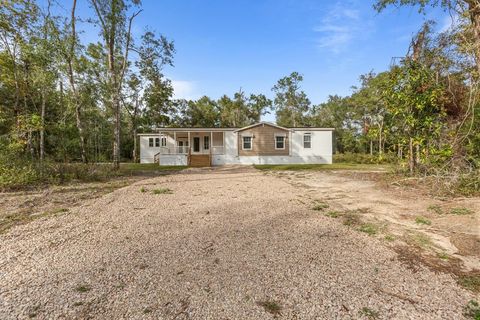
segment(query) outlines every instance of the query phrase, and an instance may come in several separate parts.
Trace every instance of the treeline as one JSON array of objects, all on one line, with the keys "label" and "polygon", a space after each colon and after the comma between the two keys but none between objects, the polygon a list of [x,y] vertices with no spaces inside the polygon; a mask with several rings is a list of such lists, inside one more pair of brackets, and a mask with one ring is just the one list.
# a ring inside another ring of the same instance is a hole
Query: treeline
[{"label": "treeline", "polygon": [[[301,87],[303,76],[296,71],[279,80],[272,88],[273,100],[262,94],[248,94],[242,91],[215,99],[206,96],[196,100],[173,99],[173,83],[163,75],[164,68],[173,66],[174,43],[162,34],[147,29],[137,38],[130,31],[142,14],[139,2],[126,0],[87,0],[90,10],[88,19],[78,18],[76,0],[64,2],[62,7],[55,1],[46,1],[41,7],[35,0],[7,0],[0,7],[0,170],[15,169],[12,164],[22,160],[28,163],[59,162],[113,162],[117,168],[121,160],[137,160],[136,134],[159,126],[240,127],[256,122],[267,113],[275,113],[278,125],[289,127],[335,127],[335,153],[365,153],[374,161],[388,159],[404,164],[411,173],[478,172],[480,153],[479,86],[480,62],[480,13],[478,1],[442,1],[441,5],[457,18],[449,31],[433,33],[433,22],[426,23],[414,38],[406,56],[394,61],[388,71],[363,75],[350,97],[330,96],[327,102],[314,106]],[[388,4],[417,5],[423,10],[437,1],[410,1],[380,0],[374,7],[381,12]],[[86,24],[98,31],[98,43],[85,43],[81,37]]]}]

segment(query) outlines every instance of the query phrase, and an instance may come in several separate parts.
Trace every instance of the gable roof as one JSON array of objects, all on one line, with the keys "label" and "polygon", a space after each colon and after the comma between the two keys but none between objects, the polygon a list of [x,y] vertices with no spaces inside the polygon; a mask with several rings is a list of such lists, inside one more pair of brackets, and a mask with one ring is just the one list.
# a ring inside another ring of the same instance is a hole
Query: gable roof
[{"label": "gable roof", "polygon": [[241,128],[234,131],[234,132],[238,132],[256,127],[261,125],[265,126],[266,125],[279,129],[287,131],[291,131],[291,129],[279,126],[269,122],[265,122],[263,121],[258,123],[257,123]]}]

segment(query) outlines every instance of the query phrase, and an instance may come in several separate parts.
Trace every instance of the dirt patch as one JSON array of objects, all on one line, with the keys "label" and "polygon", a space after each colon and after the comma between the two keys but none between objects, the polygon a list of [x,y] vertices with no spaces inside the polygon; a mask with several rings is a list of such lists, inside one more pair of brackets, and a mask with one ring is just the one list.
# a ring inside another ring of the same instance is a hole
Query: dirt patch
[{"label": "dirt patch", "polygon": [[119,178],[104,182],[80,183],[73,182],[65,186],[50,186],[26,191],[10,192],[0,193],[0,234],[6,231],[14,226],[27,223],[42,217],[56,216],[68,213],[71,208],[87,200],[97,198],[142,179],[141,177],[129,177],[125,178]]},{"label": "dirt patch", "polygon": [[480,257],[480,240],[478,236],[471,235],[465,234],[454,234],[451,238],[452,242],[459,251],[459,254],[467,256],[468,255],[477,256],[475,257]]},{"label": "dirt patch", "polygon": [[346,219],[353,216],[356,220],[355,228],[362,231],[367,229],[356,227],[362,223],[369,223],[377,228],[369,228],[369,230],[378,230],[376,237],[387,237],[396,241],[390,241],[392,245],[408,245],[417,256],[421,253],[420,259],[425,260],[425,254],[432,263],[427,265],[438,265],[443,268],[447,267],[464,272],[480,272],[480,198],[456,198],[436,197],[431,195],[423,189],[415,189],[411,183],[406,187],[388,180],[388,174],[379,172],[351,172],[341,171],[319,172],[305,171],[300,173],[287,171],[277,175],[299,188],[304,187],[312,201],[325,201],[337,212],[337,216],[342,216]]}]

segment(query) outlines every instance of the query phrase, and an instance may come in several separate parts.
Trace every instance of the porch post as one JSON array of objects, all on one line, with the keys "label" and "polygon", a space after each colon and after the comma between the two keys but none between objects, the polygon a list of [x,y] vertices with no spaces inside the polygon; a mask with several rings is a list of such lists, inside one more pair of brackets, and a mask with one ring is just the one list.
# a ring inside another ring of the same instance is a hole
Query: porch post
[{"label": "porch post", "polygon": [[214,132],[210,131],[210,144],[209,146],[210,154],[212,154],[213,138],[213,133]]},{"label": "porch post", "polygon": [[[159,147],[158,152],[159,150],[158,155],[158,163],[160,166],[160,161],[161,149],[162,133],[162,131],[159,131]],[[156,148],[156,141],[154,141],[154,145]]]},{"label": "porch post", "polygon": [[178,153],[177,148],[177,142],[176,135],[176,131],[172,132],[174,133],[174,147],[173,151],[174,149],[174,154],[177,154]]},{"label": "porch post", "polygon": [[291,130],[289,132],[289,139],[288,137],[289,141],[288,141],[289,143],[289,156],[293,155],[292,154],[292,140],[293,134]]},{"label": "porch post", "polygon": [[188,150],[190,150],[190,137],[191,139],[190,135],[190,131],[188,131],[188,143],[187,141],[188,146]]}]

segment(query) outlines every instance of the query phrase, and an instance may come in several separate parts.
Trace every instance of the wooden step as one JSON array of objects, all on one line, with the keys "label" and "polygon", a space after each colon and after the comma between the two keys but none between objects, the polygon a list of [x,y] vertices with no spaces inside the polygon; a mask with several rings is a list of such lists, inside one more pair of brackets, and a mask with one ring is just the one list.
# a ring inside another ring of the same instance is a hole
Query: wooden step
[{"label": "wooden step", "polygon": [[208,167],[211,165],[210,162],[210,156],[208,155],[191,155],[190,158],[190,166],[195,167]]}]

